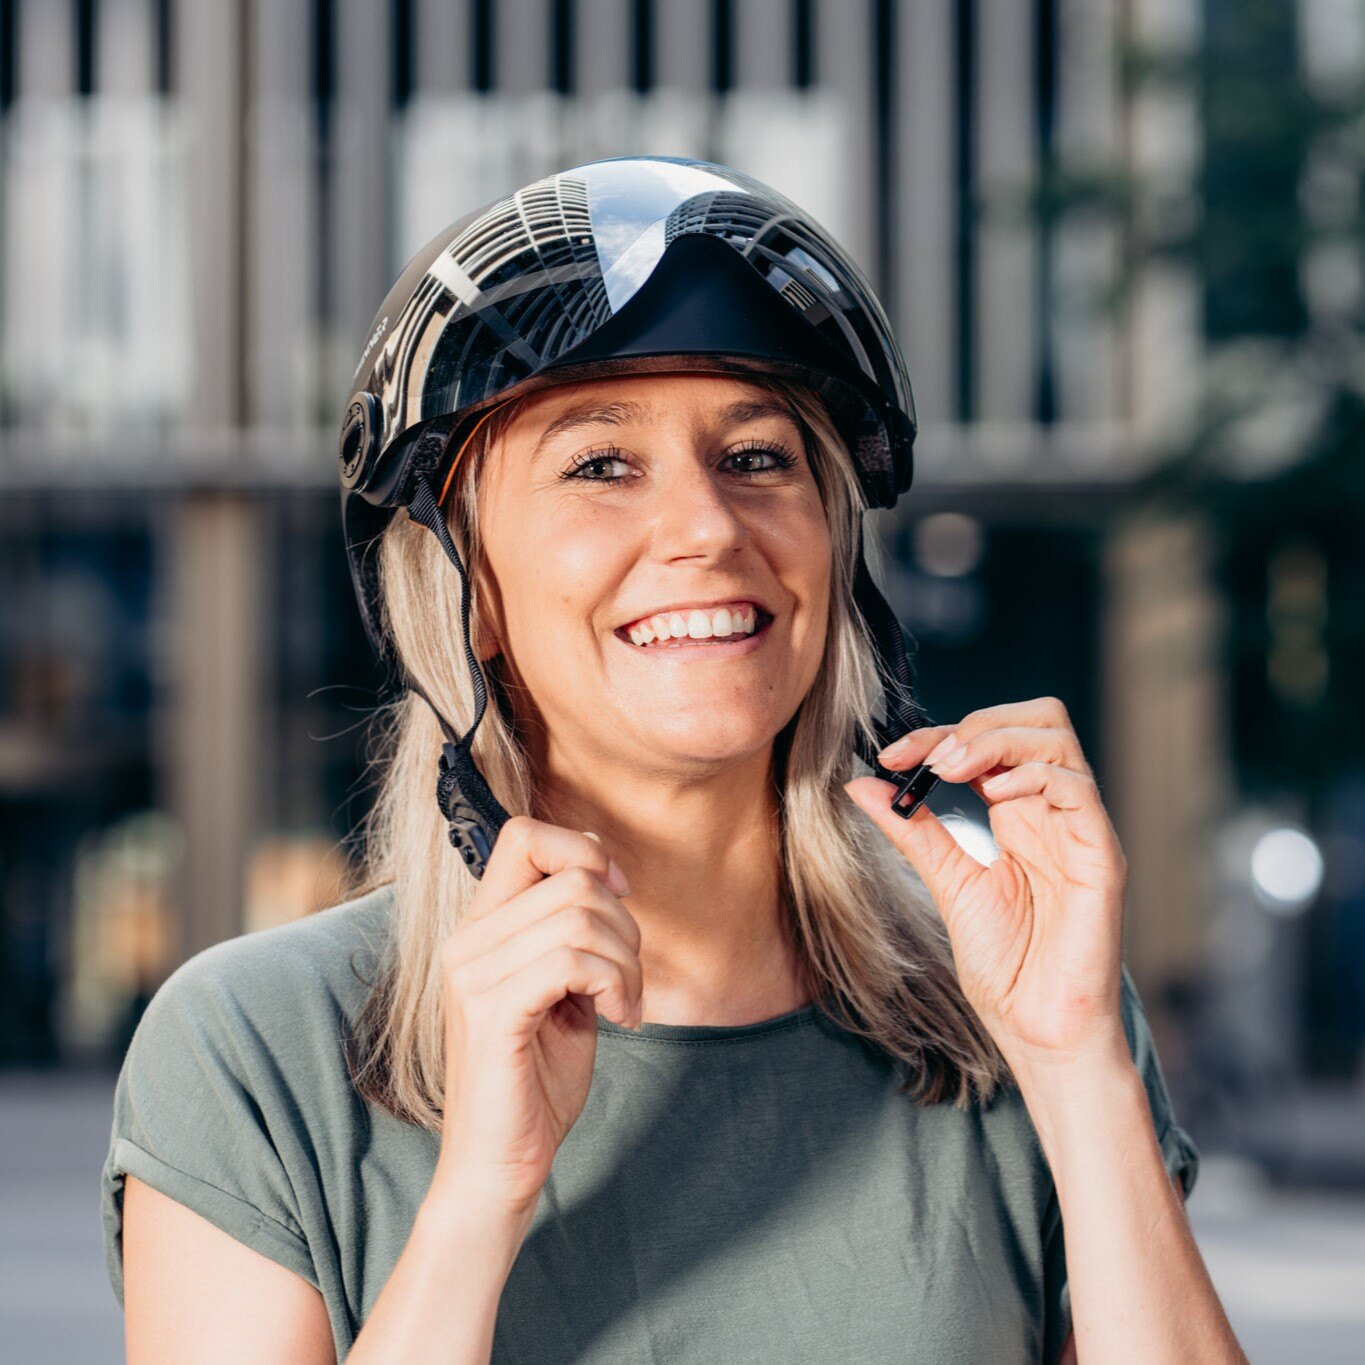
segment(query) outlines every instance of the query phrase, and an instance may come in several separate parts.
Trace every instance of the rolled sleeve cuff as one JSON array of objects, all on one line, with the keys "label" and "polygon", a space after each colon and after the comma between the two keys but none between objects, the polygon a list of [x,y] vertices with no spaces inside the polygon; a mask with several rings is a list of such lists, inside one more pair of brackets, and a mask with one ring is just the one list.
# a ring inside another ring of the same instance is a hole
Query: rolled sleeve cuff
[{"label": "rolled sleeve cuff", "polygon": [[300,1275],[315,1287],[320,1288],[306,1239],[299,1233],[232,1194],[168,1164],[122,1136],[115,1140],[105,1174],[106,1184],[105,1218],[110,1221],[107,1265],[112,1286],[121,1306],[124,1300],[122,1260],[122,1185],[124,1175],[131,1175],[197,1213],[235,1239]]}]

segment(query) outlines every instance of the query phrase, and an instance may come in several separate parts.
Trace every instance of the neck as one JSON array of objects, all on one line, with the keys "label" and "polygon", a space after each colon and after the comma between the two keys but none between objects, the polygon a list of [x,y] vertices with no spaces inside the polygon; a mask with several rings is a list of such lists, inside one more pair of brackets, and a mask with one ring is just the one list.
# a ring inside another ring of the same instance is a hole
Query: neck
[{"label": "neck", "polygon": [[[622,901],[641,929],[644,1018],[657,1023],[735,1025],[762,1020],[794,1009],[809,1001],[790,936],[780,866],[779,826],[770,747],[739,764],[711,774],[686,776],[634,769],[622,772],[601,762],[569,763],[550,752],[540,771],[538,817],[563,827],[596,833],[629,880],[631,891]],[[595,774],[591,784],[581,781],[586,771]]]}]

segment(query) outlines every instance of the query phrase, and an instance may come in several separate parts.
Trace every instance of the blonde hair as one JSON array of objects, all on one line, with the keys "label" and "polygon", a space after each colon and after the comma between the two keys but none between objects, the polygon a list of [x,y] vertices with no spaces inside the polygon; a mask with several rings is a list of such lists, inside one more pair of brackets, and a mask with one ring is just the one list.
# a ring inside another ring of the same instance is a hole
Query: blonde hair
[{"label": "blonde hair", "polygon": [[[752,381],[784,397],[795,411],[827,514],[831,543],[830,619],[822,668],[795,716],[775,739],[773,756],[787,927],[812,996],[837,1025],[864,1038],[904,1067],[898,1089],[917,1103],[988,1101],[1009,1076],[1008,1066],[958,986],[946,928],[920,878],[841,788],[855,774],[853,744],[859,726],[875,745],[872,713],[882,694],[875,658],[853,596],[857,531],[866,507],[849,452],[817,394],[800,386],[765,376]],[[359,1093],[399,1118],[439,1132],[444,1084],[443,985],[440,974],[440,946],[458,924],[478,885],[452,847],[434,793],[443,734],[429,707],[411,692],[378,712],[372,738],[381,779],[376,801],[354,838],[364,846],[352,895],[393,885],[392,933],[351,1044],[352,1075]],[[378,546],[384,625],[411,677],[462,734],[473,720],[475,698],[462,647],[453,632],[461,613],[461,579],[429,530],[400,513],[387,527]],[[491,696],[473,744],[473,758],[508,813],[537,815],[535,780],[509,714],[496,700],[504,687],[501,655],[482,661]],[[445,515],[472,585],[479,583],[483,559],[477,493],[481,469],[523,401],[514,399],[481,426],[467,448]],[[472,591],[470,637],[478,649],[480,602]],[[874,538],[867,537],[870,569],[878,570]]]}]

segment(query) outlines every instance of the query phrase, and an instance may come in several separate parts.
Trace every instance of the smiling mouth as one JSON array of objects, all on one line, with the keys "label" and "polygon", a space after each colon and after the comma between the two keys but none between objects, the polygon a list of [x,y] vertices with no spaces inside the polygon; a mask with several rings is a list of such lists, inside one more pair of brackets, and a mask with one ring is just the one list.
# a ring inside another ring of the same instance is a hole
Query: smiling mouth
[{"label": "smiling mouth", "polygon": [[735,632],[728,636],[717,636],[694,638],[689,636],[675,637],[665,641],[656,640],[644,645],[636,645],[622,627],[612,632],[635,652],[662,652],[687,649],[709,649],[718,653],[735,651],[745,645],[756,642],[765,636],[774,621],[773,617],[761,609],[756,609],[756,629],[751,633]]}]

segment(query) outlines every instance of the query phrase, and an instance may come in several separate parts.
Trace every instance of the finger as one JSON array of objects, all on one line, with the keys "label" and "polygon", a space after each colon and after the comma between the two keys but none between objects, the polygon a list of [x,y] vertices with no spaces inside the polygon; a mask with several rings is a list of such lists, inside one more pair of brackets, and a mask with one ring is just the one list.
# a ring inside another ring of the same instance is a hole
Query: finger
[{"label": "finger", "polygon": [[986,729],[1019,725],[1058,729],[1073,729],[1067,707],[1058,699],[1052,695],[1015,702],[1003,703],[969,712],[957,726],[967,734],[976,734]]},{"label": "finger", "polygon": [[1041,761],[1089,775],[1091,770],[1071,732],[1047,728],[1018,726],[989,729],[973,737],[959,737],[946,754],[930,754],[928,761],[931,768],[939,777],[952,782],[968,782],[996,767],[1011,768],[1027,763]]},{"label": "finger", "polygon": [[[542,879],[568,867],[579,866],[594,872],[606,883],[611,883],[613,864],[601,842],[580,831],[571,830],[523,815],[510,817],[501,828],[473,901],[466,913],[467,920],[481,918]],[[629,888],[618,867],[616,873],[618,894],[628,894]]]},{"label": "finger", "polygon": [[517,978],[514,1010],[523,1022],[537,1026],[551,1008],[571,994],[593,997],[597,1009],[607,1017],[626,1024],[635,1017],[635,1004],[621,962],[565,944],[558,944],[527,963]]},{"label": "finger", "polygon": [[[1018,702],[1003,703],[970,712],[952,726],[928,727],[912,732],[884,750],[879,757],[884,766],[900,768],[914,764],[902,762],[896,746],[922,734],[939,733],[936,743],[945,737],[944,732],[952,732],[960,741],[972,738],[990,729],[1023,726],[1075,733],[1069,715],[1063,703],[1055,697],[1047,696]],[[934,746],[921,749],[917,740],[912,749],[908,746],[903,755],[908,759],[914,754],[913,763],[923,762],[923,758]],[[895,766],[887,760],[887,753],[894,753],[897,759]]]},{"label": "finger", "polygon": [[1037,795],[1044,797],[1050,805],[1065,811],[1085,812],[1094,809],[1102,809],[1095,780],[1089,775],[1046,762],[1028,762],[995,775],[982,782],[982,790],[994,804],[1026,796]]},{"label": "finger", "polygon": [[879,752],[878,757],[883,766],[899,770],[915,766],[944,738],[955,730],[956,726],[945,724],[924,726],[910,731],[895,740]]},{"label": "finger", "polygon": [[921,804],[908,820],[891,810],[891,800],[897,790],[892,784],[874,777],[858,777],[844,784],[845,791],[910,863],[940,908],[952,904],[963,887],[986,870],[983,865],[965,852],[936,815],[926,804]]},{"label": "finger", "polygon": [[471,960],[491,951],[503,942],[523,934],[568,905],[583,905],[603,916],[632,951],[639,952],[641,935],[638,923],[622,901],[603,883],[597,873],[575,865],[543,879],[503,904],[499,913],[462,925],[454,937],[453,961]]},{"label": "finger", "polygon": [[627,983],[631,1012],[637,1008],[642,997],[643,974],[637,951],[624,941],[615,927],[594,908],[580,905],[562,906],[521,934],[499,944],[491,951],[468,966],[466,978],[468,988],[478,992],[494,989],[558,946],[568,946],[618,964]]},{"label": "finger", "polygon": [[1098,787],[1092,776],[1046,763],[1031,763],[997,774],[1003,781],[996,787],[994,776],[981,784],[983,798],[989,802],[993,828],[995,811],[1011,801],[1039,798],[1061,813],[1061,819],[1070,834],[1080,843],[1126,866],[1116,832],[1100,798]]}]

